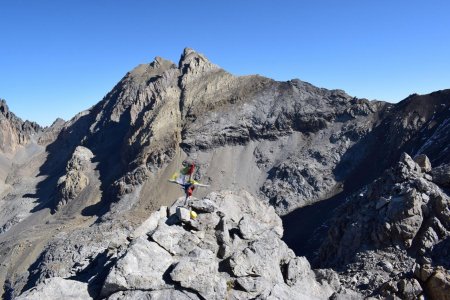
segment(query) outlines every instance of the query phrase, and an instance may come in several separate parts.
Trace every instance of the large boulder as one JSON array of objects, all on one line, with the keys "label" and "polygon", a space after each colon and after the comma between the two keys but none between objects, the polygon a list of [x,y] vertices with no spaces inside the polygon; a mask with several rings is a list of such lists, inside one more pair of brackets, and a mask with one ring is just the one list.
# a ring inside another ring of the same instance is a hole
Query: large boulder
[{"label": "large boulder", "polygon": [[162,276],[174,261],[169,252],[162,248],[158,244],[149,241],[141,236],[132,242],[124,256],[120,258],[111,270],[106,279],[101,293],[104,297],[122,290],[156,290],[168,287]]},{"label": "large boulder", "polygon": [[218,270],[219,265],[217,260],[215,259],[215,255],[211,251],[199,249],[194,251],[187,257],[182,257],[171,272],[170,275],[172,280],[179,282],[181,286],[187,289],[191,289],[197,291],[200,295],[206,299],[224,299],[226,295],[227,285],[225,277],[220,274]]},{"label": "large boulder", "polygon": [[441,299],[446,300],[450,299],[450,272],[442,267],[434,267],[428,264],[421,265],[417,265],[414,271],[415,275],[422,283],[425,288],[426,293],[430,296],[431,299]]},{"label": "large boulder", "polygon": [[430,277],[425,283],[426,290],[432,299],[436,299],[449,300],[450,298],[450,272],[446,269],[437,267],[434,272]]},{"label": "large boulder", "polygon": [[59,199],[57,205],[58,210],[65,205],[71,200],[76,198],[89,184],[89,177],[87,174],[91,166],[91,160],[94,156],[92,152],[88,148],[81,146],[77,146],[71,158],[68,162],[66,168],[66,174],[60,177],[58,181],[58,193]]},{"label": "large boulder", "polygon": [[187,255],[191,251],[195,249],[201,240],[194,234],[190,232],[185,230],[182,226],[176,225],[168,226],[164,221],[162,218],[157,228],[151,236],[152,240],[169,253],[173,255]]},{"label": "large boulder", "polygon": [[54,277],[45,280],[45,281],[33,288],[23,293],[14,299],[21,300],[35,300],[39,299],[54,300],[66,299],[77,300],[82,300],[93,299],[90,295],[88,291],[88,285],[87,283],[71,280],[58,277]]}]

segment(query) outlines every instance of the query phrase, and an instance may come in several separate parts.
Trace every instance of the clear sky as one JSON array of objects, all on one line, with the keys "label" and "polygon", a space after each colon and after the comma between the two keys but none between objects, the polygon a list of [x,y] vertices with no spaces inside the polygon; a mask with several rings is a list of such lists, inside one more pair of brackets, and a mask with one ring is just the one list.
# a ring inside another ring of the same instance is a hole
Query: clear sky
[{"label": "clear sky", "polygon": [[426,93],[450,87],[450,1],[444,0],[389,0],[316,0],[312,1],[292,0],[221,0],[128,0],[0,0],[0,98],[6,99],[11,110],[23,119],[35,120],[42,125],[49,125],[57,117],[68,119],[98,102],[126,73],[138,64],[151,62],[156,55],[178,62],[183,48],[190,47],[204,54],[213,62],[236,75],[259,74],[279,80],[300,79],[321,87],[342,89],[353,96],[397,102],[412,93]]}]

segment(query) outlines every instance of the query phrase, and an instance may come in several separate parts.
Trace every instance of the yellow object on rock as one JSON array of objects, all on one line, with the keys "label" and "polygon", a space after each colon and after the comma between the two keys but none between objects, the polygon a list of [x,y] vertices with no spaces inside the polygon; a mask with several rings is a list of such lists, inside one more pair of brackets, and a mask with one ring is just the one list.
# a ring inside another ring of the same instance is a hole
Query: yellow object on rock
[{"label": "yellow object on rock", "polygon": [[194,211],[190,211],[191,220],[192,219],[196,219],[197,217],[197,213]]}]

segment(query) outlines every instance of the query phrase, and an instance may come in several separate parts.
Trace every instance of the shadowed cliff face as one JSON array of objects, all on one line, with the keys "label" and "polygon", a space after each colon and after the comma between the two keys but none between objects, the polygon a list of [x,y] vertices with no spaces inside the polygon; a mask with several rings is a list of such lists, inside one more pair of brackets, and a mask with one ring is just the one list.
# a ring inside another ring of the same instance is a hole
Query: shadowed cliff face
[{"label": "shadowed cliff face", "polygon": [[[327,90],[296,79],[282,83],[257,75],[236,77],[210,62],[205,56],[186,48],[177,64],[158,57],[149,64],[140,65],[125,75],[120,81],[100,102],[66,122],[60,120],[50,127],[43,129],[32,123],[19,121],[7,108],[3,101],[0,106],[0,166],[7,166],[0,171],[0,206],[4,212],[0,217],[1,280],[9,279],[19,290],[36,282],[37,266],[64,264],[65,253],[56,258],[51,253],[62,246],[56,234],[74,234],[74,239],[82,234],[95,240],[103,238],[102,230],[126,232],[140,222],[161,205],[168,205],[182,192],[166,181],[186,158],[195,162],[198,167],[196,177],[211,187],[196,191],[198,198],[214,190],[246,190],[272,206],[279,215],[286,215],[304,206],[313,211],[315,225],[299,227],[294,218],[286,232],[291,247],[311,238],[316,229],[333,214],[320,214],[321,204],[315,211],[314,204],[327,199],[339,199],[373,180],[394,163],[403,151],[413,155],[426,153],[434,166],[449,162],[450,91],[446,90],[422,96],[414,95],[397,104],[353,98],[340,90]],[[98,256],[116,236],[112,234],[95,247],[86,251],[78,251],[79,245],[67,245],[67,253],[78,253],[80,260]],[[76,168],[77,148],[89,154],[82,171]],[[28,240],[34,249],[24,261],[23,240]],[[64,266],[64,275],[71,274],[71,266]],[[43,253],[55,260],[51,264]],[[50,277],[54,273],[51,268],[47,271]]]}]

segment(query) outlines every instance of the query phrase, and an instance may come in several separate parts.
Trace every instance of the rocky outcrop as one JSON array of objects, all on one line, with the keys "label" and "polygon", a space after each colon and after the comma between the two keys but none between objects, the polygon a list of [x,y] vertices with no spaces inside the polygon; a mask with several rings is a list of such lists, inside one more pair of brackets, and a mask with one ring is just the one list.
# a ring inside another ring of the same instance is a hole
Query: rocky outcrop
[{"label": "rocky outcrop", "polygon": [[[274,209],[263,204],[246,192],[223,192],[211,194],[202,200],[194,200],[187,204],[199,214],[196,218],[180,223],[176,214],[165,216],[158,211],[148,219],[159,219],[157,226],[148,227],[148,240],[142,235],[131,243],[126,253],[116,264],[106,279],[102,292],[105,295],[112,292],[111,283],[117,280],[117,271],[129,258],[134,256],[136,245],[146,245],[146,251],[159,249],[161,258],[145,271],[146,277],[155,275],[160,279],[154,279],[151,284],[160,284],[157,288],[147,283],[146,288],[116,286],[117,290],[147,289],[154,290],[175,289],[187,294],[192,293],[193,299],[245,299],[258,297],[262,299],[288,299],[299,298],[324,299],[336,292],[341,294],[345,291],[338,285],[333,288],[327,281],[318,282],[307,260],[302,257],[296,257],[293,253],[281,240],[283,230],[280,218],[275,213]],[[128,267],[128,272],[134,273],[119,275],[133,278],[136,269]],[[169,211],[173,211],[184,199],[180,198]],[[138,261],[145,261],[144,257]]]},{"label": "rocky outcrop", "polygon": [[[280,218],[275,214],[275,210],[243,191],[212,193],[206,198],[193,200],[189,208],[199,207],[196,218],[181,222],[174,211],[185,200],[181,198],[169,209],[164,208],[155,212],[130,235],[130,243],[115,244],[116,255],[107,255],[107,259],[99,264],[99,260],[91,262],[96,265],[95,273],[107,272],[101,284],[101,293],[96,286],[98,280],[90,279],[88,284],[77,282],[80,286],[77,293],[83,294],[89,288],[90,296],[83,298],[97,297],[109,299],[137,299],[157,297],[175,297],[179,299],[322,299],[350,294],[357,298],[358,295],[342,287],[336,279],[337,274],[330,270],[312,270],[306,258],[296,256],[281,240],[283,230]],[[73,292],[71,286],[82,277],[83,272],[71,276],[71,280],[60,278],[63,273],[59,272],[51,274],[51,280],[44,280],[34,289],[23,293],[18,299],[32,299],[28,297],[51,294],[58,286],[58,292],[54,294],[66,298]],[[84,269],[94,269],[88,265]]]},{"label": "rocky outcrop", "polygon": [[[415,299],[424,292],[433,299],[443,299],[435,293],[441,293],[441,289],[449,289],[446,279],[449,274],[447,262],[449,253],[445,246],[450,236],[449,195],[434,183],[434,177],[424,171],[433,172],[430,167],[417,164],[409,155],[403,154],[399,163],[394,167],[386,171],[383,176],[354,195],[336,212],[336,218],[330,225],[329,237],[322,247],[319,257],[321,266],[348,269],[340,274],[348,279],[346,286],[356,288],[368,295],[373,293],[388,296],[396,295],[403,299]],[[434,271],[425,265],[442,265],[437,269],[437,278],[430,283],[429,278]],[[426,162],[428,158],[418,159],[419,163]]]},{"label": "rocky outcrop", "polygon": [[67,165],[66,170],[66,174],[58,179],[58,188],[59,200],[57,204],[57,208],[59,209],[70,201],[77,197],[89,184],[89,179],[87,173],[88,169],[92,168],[91,165],[91,160],[93,157],[93,153],[87,148],[82,146],[78,146],[75,150],[72,156]]},{"label": "rocky outcrop", "polygon": [[158,244],[149,241],[143,237],[139,237],[131,243],[127,250],[126,255],[118,261],[109,274],[101,292],[105,295],[109,295],[117,291],[124,290],[145,290],[149,289],[154,290],[169,288],[163,278],[165,273],[172,264],[173,260],[171,254],[162,248]]},{"label": "rocky outcrop", "polygon": [[23,145],[29,142],[32,135],[38,133],[41,129],[39,125],[33,122],[27,121],[23,121],[19,118],[14,115],[9,109],[7,105],[5,100],[0,99],[0,152],[12,154],[16,150],[18,146]]},{"label": "rocky outcrop", "polygon": [[88,291],[88,287],[87,283],[83,283],[78,281],[71,280],[58,277],[54,277],[45,280],[44,282],[38,285],[34,288],[24,293],[18,297],[13,298],[19,300],[29,300],[42,299],[55,300],[64,299],[83,300],[91,298]]}]

